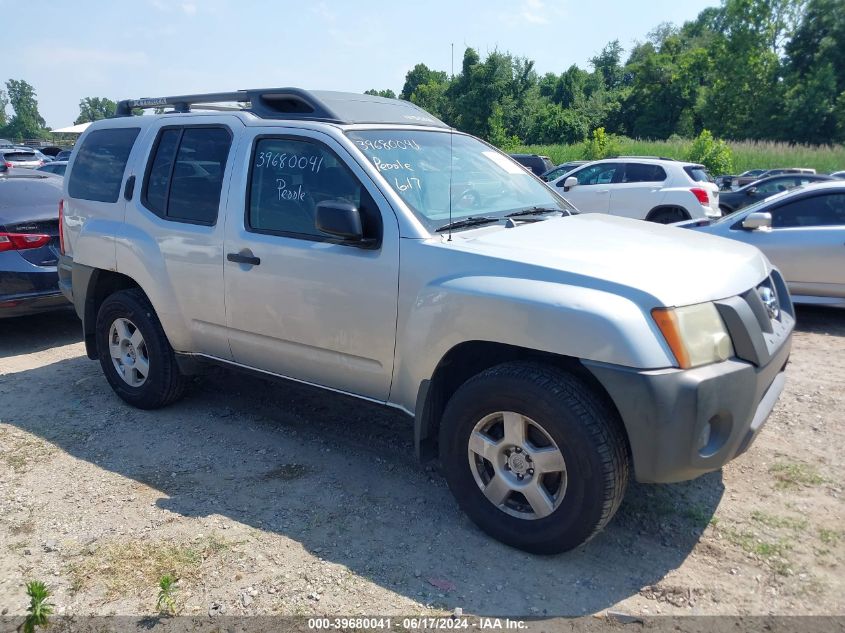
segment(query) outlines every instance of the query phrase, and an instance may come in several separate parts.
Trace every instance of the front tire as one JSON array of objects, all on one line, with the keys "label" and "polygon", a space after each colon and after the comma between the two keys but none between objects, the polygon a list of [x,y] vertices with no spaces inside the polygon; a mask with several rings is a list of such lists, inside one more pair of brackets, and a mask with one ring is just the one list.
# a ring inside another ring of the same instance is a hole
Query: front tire
[{"label": "front tire", "polygon": [[126,402],[140,409],[153,409],[165,406],[179,399],[184,393],[188,379],[180,373],[173,350],[153,309],[143,292],[136,288],[116,292],[105,299],[98,312],[96,324],[96,337],[99,360],[104,373],[112,389]]},{"label": "front tire", "polygon": [[443,415],[440,431],[440,453],[447,482],[462,509],[483,531],[506,544],[532,553],[551,554],[573,549],[595,536],[612,518],[624,497],[629,471],[628,446],[617,414],[588,384],[572,374],[538,363],[516,362],[493,367],[470,379],[452,396]]}]

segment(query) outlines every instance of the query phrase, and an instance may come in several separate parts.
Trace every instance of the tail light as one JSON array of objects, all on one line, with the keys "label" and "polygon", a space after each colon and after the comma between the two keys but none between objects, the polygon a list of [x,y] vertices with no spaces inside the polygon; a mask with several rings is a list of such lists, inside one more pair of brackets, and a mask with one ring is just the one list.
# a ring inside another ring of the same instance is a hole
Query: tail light
[{"label": "tail light", "polygon": [[64,208],[64,200],[60,199],[59,203],[58,212],[58,221],[59,243],[59,248],[60,254],[65,255],[65,245],[63,224]]},{"label": "tail light", "polygon": [[13,163],[7,161],[4,163],[6,168],[11,168],[13,167]]},{"label": "tail light", "polygon": [[48,244],[51,240],[51,236],[42,234],[4,233],[0,232],[0,252],[16,250],[23,250],[39,248]]},{"label": "tail light", "polygon": [[710,204],[709,195],[707,190],[700,188],[693,188],[689,190],[697,199],[702,205],[706,206]]}]

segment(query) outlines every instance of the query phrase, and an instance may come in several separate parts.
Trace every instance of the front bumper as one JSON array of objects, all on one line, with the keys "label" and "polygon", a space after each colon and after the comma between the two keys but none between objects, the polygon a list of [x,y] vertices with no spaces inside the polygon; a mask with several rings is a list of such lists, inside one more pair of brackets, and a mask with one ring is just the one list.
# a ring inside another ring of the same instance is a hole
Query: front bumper
[{"label": "front bumper", "polygon": [[616,406],[625,425],[631,449],[636,479],[641,482],[668,483],[688,480],[718,469],[748,449],[768,417],[784,388],[786,366],[790,355],[794,320],[794,310],[780,274],[774,271],[771,278],[782,301],[781,315],[767,323],[765,315],[760,315],[757,294],[753,290],[741,296],[715,303],[734,341],[737,357],[722,362],[686,370],[676,369],[640,370],[587,361],[581,361],[604,387]]}]

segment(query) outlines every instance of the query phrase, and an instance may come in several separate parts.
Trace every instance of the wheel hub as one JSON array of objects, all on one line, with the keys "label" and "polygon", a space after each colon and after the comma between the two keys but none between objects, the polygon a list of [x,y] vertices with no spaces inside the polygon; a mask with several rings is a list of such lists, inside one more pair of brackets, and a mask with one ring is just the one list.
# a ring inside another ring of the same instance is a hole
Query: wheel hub
[{"label": "wheel hub", "polygon": [[507,459],[507,466],[510,471],[517,475],[526,475],[528,472],[530,461],[530,457],[520,448],[519,452],[515,450],[511,452]]},{"label": "wheel hub", "polygon": [[118,318],[113,323],[109,332],[109,340],[110,354],[114,368],[122,380],[132,387],[139,387],[145,383],[149,372],[149,360],[148,351],[142,333],[133,322],[125,318]]},{"label": "wheel hub", "polygon": [[561,451],[554,439],[539,423],[519,413],[507,411],[488,414],[476,424],[469,438],[468,455],[471,471],[476,483],[486,498],[501,511],[518,518],[530,520],[540,519],[550,515],[559,507],[566,493],[567,483],[566,465]]}]

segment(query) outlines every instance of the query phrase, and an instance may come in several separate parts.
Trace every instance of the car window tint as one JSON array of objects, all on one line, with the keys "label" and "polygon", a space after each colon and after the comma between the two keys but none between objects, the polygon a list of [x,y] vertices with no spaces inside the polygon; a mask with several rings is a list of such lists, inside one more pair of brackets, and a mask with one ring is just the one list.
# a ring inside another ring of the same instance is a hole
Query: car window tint
[{"label": "car window tint", "polygon": [[[331,151],[316,143],[287,139],[264,138],[258,141],[254,151],[249,194],[247,218],[249,228],[256,231],[291,234],[315,237],[326,237],[315,227],[315,209],[320,202],[334,200],[348,202],[361,209],[363,190],[362,185],[341,161]],[[362,220],[366,217],[362,208]]]},{"label": "car window tint", "polygon": [[226,127],[185,127],[181,128],[165,128],[160,132],[155,151],[148,169],[143,198],[145,206],[155,213],[166,219],[196,224],[213,225],[217,219],[220,202],[222,183],[231,144],[231,135]]},{"label": "car window tint", "polygon": [[172,167],[181,134],[181,129],[165,129],[160,133],[153,156],[145,188],[144,204],[151,210],[161,216],[165,216],[168,189]]},{"label": "car window tint", "polygon": [[228,131],[222,128],[186,128],[182,137],[174,166],[167,210],[167,217],[191,222],[212,224],[216,221],[219,207],[223,176],[232,138]]},{"label": "car window tint", "polygon": [[714,182],[714,180],[710,173],[702,166],[688,166],[683,168],[684,170],[694,182]]},{"label": "car window tint", "polygon": [[627,163],[625,169],[625,174],[623,182],[627,183],[644,182],[663,182],[666,178],[666,172],[661,166],[657,165],[631,163]]},{"label": "car window tint", "polygon": [[621,165],[617,163],[602,163],[604,164],[593,165],[585,168],[571,175],[578,179],[579,185],[588,185],[607,184],[612,182]]},{"label": "car window tint", "polygon": [[760,185],[756,187],[758,193],[762,193],[769,194],[784,191],[795,186],[794,179],[786,178],[778,178]]},{"label": "car window tint", "polygon": [[130,152],[141,128],[132,128],[116,128],[93,131],[87,136],[82,146],[78,151],[68,184],[69,195],[74,198],[103,202],[117,202],[121,184]]},{"label": "car window tint", "polygon": [[772,228],[784,228],[845,225],[845,193],[819,195],[805,198],[785,204],[772,210]]}]

